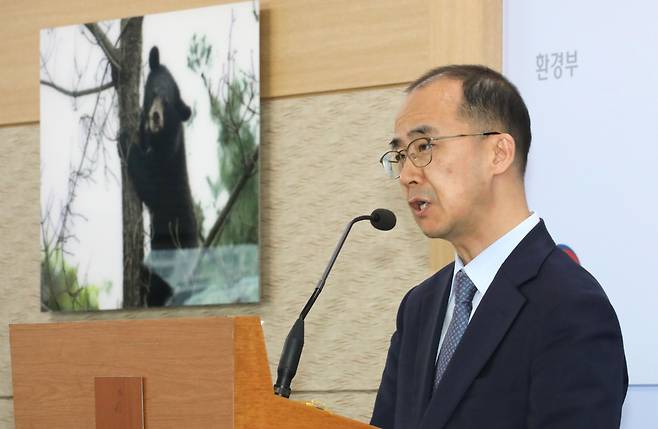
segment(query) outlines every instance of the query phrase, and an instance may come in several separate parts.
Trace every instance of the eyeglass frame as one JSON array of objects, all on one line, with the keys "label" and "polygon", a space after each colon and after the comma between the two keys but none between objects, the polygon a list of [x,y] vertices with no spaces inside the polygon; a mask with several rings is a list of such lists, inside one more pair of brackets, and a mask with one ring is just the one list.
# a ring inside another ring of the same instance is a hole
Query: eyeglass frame
[{"label": "eyeglass frame", "polygon": [[[414,139],[407,145],[405,149],[393,150],[386,151],[380,158],[379,163],[386,169],[383,162],[385,157],[390,153],[396,153],[401,156],[403,151],[405,152],[404,156],[406,161],[409,147],[416,142],[420,140],[426,140],[428,145],[430,145],[432,149],[435,145],[432,141],[438,141],[464,137],[485,136],[504,134],[502,132],[494,131],[488,131],[486,132],[467,134],[462,134],[446,136],[429,137],[425,136]],[[430,164],[432,160],[432,150],[430,150],[430,154],[428,162],[423,165],[417,165],[411,157],[412,164],[418,168],[423,168]],[[400,178],[400,175],[390,178],[395,179]]]}]

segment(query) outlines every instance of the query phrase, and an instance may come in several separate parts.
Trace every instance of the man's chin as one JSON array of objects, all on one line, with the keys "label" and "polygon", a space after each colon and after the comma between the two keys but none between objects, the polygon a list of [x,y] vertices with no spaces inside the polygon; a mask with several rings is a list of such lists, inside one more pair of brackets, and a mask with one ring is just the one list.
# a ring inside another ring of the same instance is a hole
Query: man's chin
[{"label": "man's chin", "polygon": [[435,225],[437,224],[432,225],[425,219],[415,219],[418,225],[424,235],[429,238],[438,238],[443,239],[447,236],[448,230],[445,226],[439,225]]},{"label": "man's chin", "polygon": [[446,239],[446,234],[440,231],[423,231],[424,235],[429,238],[432,239]]}]

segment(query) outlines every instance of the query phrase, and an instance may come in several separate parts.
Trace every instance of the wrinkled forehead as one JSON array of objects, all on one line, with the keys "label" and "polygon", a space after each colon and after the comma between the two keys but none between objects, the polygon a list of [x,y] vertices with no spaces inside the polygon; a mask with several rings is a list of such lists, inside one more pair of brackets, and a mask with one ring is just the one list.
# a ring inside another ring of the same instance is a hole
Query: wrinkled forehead
[{"label": "wrinkled forehead", "polygon": [[421,136],[425,134],[443,134],[449,129],[453,128],[462,122],[459,116],[459,110],[462,100],[462,85],[460,80],[445,78],[440,78],[416,89],[407,95],[395,119],[394,138],[391,146],[395,146],[395,143],[403,143],[416,135]]}]

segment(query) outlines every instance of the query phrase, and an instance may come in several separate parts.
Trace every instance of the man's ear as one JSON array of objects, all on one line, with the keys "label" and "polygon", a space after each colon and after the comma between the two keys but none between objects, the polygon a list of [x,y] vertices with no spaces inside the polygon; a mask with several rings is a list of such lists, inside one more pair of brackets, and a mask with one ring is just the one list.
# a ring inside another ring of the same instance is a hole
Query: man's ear
[{"label": "man's ear", "polygon": [[493,164],[494,174],[501,174],[507,171],[513,165],[515,160],[516,146],[514,139],[510,134],[505,133],[492,136],[493,142]]}]

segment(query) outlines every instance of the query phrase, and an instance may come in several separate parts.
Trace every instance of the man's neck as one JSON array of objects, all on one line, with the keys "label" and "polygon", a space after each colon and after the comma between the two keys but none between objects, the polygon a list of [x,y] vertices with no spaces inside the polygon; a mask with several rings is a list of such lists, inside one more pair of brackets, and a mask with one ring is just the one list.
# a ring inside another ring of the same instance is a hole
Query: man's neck
[{"label": "man's neck", "polygon": [[530,216],[530,212],[526,204],[514,210],[507,210],[494,216],[486,216],[478,225],[471,227],[467,234],[450,240],[459,256],[465,265],[467,264],[489,246],[514,228]]}]

